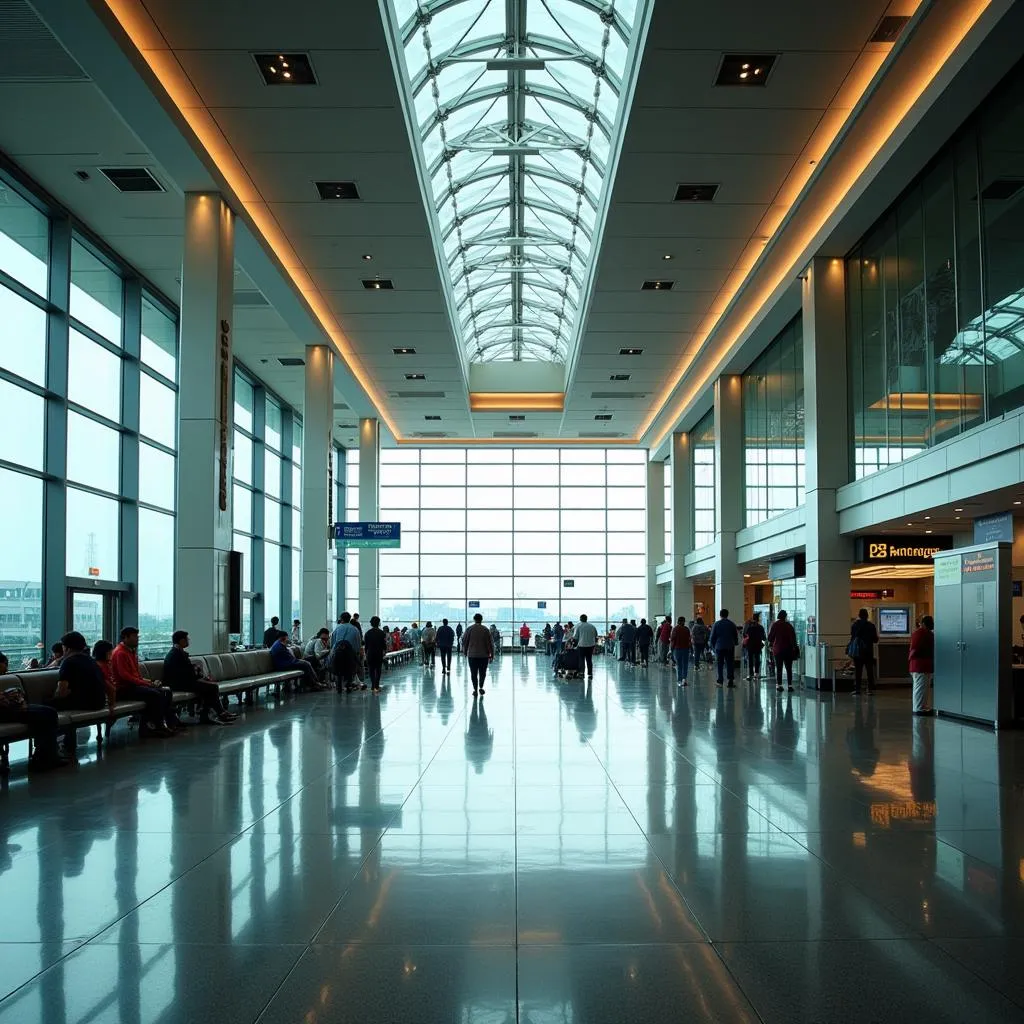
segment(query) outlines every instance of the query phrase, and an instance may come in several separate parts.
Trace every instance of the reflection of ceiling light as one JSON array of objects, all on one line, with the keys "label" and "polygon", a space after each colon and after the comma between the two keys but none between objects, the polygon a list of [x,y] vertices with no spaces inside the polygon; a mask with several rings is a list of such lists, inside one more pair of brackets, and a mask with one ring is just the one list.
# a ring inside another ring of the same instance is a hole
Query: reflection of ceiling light
[{"label": "reflection of ceiling light", "polygon": [[958,513],[963,512],[963,508],[954,508],[954,510],[953,511]]},{"label": "reflection of ceiling light", "polygon": [[372,261],[374,257],[370,254],[365,254],[361,257],[363,261]]},{"label": "reflection of ceiling light", "polygon": [[877,401],[868,407],[873,410],[881,410],[919,412],[928,412],[931,407],[937,412],[980,412],[982,408],[982,396],[978,394],[938,393],[931,396],[924,392],[916,393],[903,392],[905,393],[892,393]]},{"label": "reflection of ceiling light", "polygon": [[923,517],[925,521],[928,521],[932,518],[929,516],[925,516]]},{"label": "reflection of ceiling light", "polygon": [[1014,501],[1014,505],[1017,506],[1021,505],[1023,503],[1019,500],[1015,500],[1017,501]]},{"label": "reflection of ceiling light", "polygon": [[672,254],[666,254],[664,255],[663,255],[662,259],[668,261],[673,259],[674,258]]},{"label": "reflection of ceiling light", "polygon": [[924,532],[927,534],[932,534],[933,530],[929,529]]}]

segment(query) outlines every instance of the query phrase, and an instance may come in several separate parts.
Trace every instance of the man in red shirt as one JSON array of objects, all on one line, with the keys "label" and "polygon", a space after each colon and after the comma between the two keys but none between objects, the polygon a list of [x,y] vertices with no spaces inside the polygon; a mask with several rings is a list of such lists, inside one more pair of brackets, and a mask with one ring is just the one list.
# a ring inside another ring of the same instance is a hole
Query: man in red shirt
[{"label": "man in red shirt", "polygon": [[170,723],[179,724],[173,711],[171,691],[141,677],[137,654],[139,629],[129,626],[121,630],[120,642],[111,654],[111,672],[119,699],[141,701],[146,705],[143,725],[139,732],[141,736],[170,736],[175,734],[175,730]]},{"label": "man in red shirt", "polygon": [[521,651],[525,657],[528,651],[528,646],[531,635],[531,630],[525,621],[523,623],[519,631],[519,639]]},{"label": "man in red shirt", "polygon": [[673,627],[671,617],[666,614],[663,621],[658,630],[657,638],[658,642],[658,649],[657,656],[659,664],[668,664],[670,656],[670,640]]},{"label": "man in red shirt", "polygon": [[930,690],[934,669],[934,619],[926,615],[921,620],[920,624],[911,637],[909,652],[909,667],[913,682],[913,715],[931,715],[932,711],[929,705]]}]

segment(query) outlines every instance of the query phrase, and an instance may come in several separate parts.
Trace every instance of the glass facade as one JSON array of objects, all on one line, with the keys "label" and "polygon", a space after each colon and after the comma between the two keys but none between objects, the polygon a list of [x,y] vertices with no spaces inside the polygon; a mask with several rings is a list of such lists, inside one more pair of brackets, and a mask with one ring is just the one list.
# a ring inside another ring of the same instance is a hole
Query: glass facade
[{"label": "glass facade", "polygon": [[714,409],[712,409],[696,424],[691,433],[693,497],[694,549],[699,548],[714,542],[716,532],[715,431]]},{"label": "glass facade", "polygon": [[[646,452],[636,450],[568,449],[414,449],[382,450],[380,473],[380,520],[402,522],[402,548],[380,551],[380,616],[388,623],[447,619],[466,623],[477,610],[505,634],[525,620],[533,628],[586,613],[599,629],[624,617],[637,618],[646,612]],[[350,610],[356,610],[358,552],[346,552],[346,591]],[[346,518],[358,519],[357,487],[346,487]],[[348,479],[357,481],[358,451],[348,452]]]},{"label": "glass facade", "polygon": [[173,629],[175,566],[174,522],[177,433],[177,312],[106,250],[80,231],[64,211],[48,206],[23,183],[5,175],[0,180],[0,456],[0,480],[5,498],[0,524],[6,542],[0,551],[0,645],[16,670],[65,631],[69,587],[119,585],[119,622],[105,623],[106,639],[114,639],[122,622],[140,625],[142,653],[165,652]]},{"label": "glass facade", "polygon": [[671,460],[665,460],[663,464],[664,482],[664,545],[665,559],[669,561],[672,557],[672,469]]},{"label": "glass facade", "polygon": [[798,315],[773,341],[757,360],[751,365],[742,378],[743,400],[745,496],[745,526],[751,526],[803,504],[805,480],[803,359],[802,322]]},{"label": "glass facade", "polygon": [[993,94],[848,257],[849,374],[855,478],[863,477],[1024,405],[1024,210],[1024,152],[1017,141],[1024,110],[1024,87],[1016,77]]},{"label": "glass facade", "polygon": [[234,378],[234,445],[232,497],[233,549],[242,553],[243,610],[241,642],[259,644],[272,616],[278,616],[282,629],[290,630],[293,618],[301,618],[301,540],[300,535],[302,426],[298,414],[238,366]]}]

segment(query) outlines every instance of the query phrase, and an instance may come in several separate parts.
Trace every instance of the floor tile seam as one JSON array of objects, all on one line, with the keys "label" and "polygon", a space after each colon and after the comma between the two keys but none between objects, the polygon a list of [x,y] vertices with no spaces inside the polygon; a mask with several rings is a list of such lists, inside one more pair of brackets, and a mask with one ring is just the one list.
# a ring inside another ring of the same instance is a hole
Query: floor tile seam
[{"label": "floor tile seam", "polygon": [[[966,971],[987,987],[995,992],[1017,1008],[1024,1009],[1024,993],[1018,998],[1000,989],[951,951],[942,946],[939,939],[925,937],[927,941],[940,950],[944,955],[949,957],[962,969]],[[967,937],[968,940],[975,937]],[[959,941],[965,941],[962,937]],[[946,939],[953,938],[947,936]]]},{"label": "floor tile seam", "polygon": [[[82,941],[64,953],[58,958],[34,974],[0,999],[0,1008],[16,995],[42,975],[57,966],[82,949],[92,941],[93,936],[89,939]],[[30,943],[30,945],[47,945],[47,943]],[[25,943],[5,943],[12,945],[16,944],[23,945]]]}]

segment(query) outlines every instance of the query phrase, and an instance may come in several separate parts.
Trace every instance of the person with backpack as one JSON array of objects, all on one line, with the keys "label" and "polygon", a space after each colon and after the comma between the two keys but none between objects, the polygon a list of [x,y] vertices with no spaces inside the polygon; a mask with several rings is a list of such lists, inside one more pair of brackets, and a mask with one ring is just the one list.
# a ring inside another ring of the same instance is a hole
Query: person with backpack
[{"label": "person with backpack", "polygon": [[687,628],[685,617],[679,616],[677,624],[671,631],[669,645],[674,663],[676,667],[677,685],[684,687],[688,685],[688,672],[692,641],[691,631]]},{"label": "person with backpack", "polygon": [[335,678],[337,692],[367,689],[366,684],[358,680],[360,659],[362,650],[362,638],[358,629],[351,624],[351,614],[345,610],[339,617],[339,623],[331,637],[331,654],[330,659],[331,673]]},{"label": "person with backpack", "polygon": [[423,664],[425,668],[428,664],[431,669],[436,668],[436,631],[433,626],[431,621],[427,621],[421,635],[421,642],[423,654]]},{"label": "person with backpack", "polygon": [[866,666],[867,672],[867,694],[873,693],[875,688],[875,670],[874,647],[878,642],[878,634],[874,623],[870,621],[867,608],[860,608],[857,619],[851,625],[850,638],[847,648],[847,654],[853,659],[855,671],[855,684],[853,692],[856,696],[860,691],[863,672]]},{"label": "person with backpack", "polygon": [[734,686],[735,659],[735,648],[739,642],[739,630],[729,617],[729,610],[724,608],[720,612],[720,616],[711,631],[709,643],[716,656],[717,676],[716,683],[719,687],[723,685],[723,674],[726,676],[729,688]]},{"label": "person with backpack", "polygon": [[705,651],[709,640],[709,631],[702,617],[698,616],[693,625],[691,631],[693,656],[695,671],[698,671],[703,663]]},{"label": "person with backpack", "polygon": [[635,635],[639,656],[640,666],[646,668],[649,664],[649,658],[650,648],[654,638],[654,631],[645,618],[641,618],[640,625],[637,627]]},{"label": "person with backpack", "polygon": [[442,676],[451,675],[451,663],[452,651],[456,638],[455,632],[450,626],[447,618],[443,618],[441,627],[437,628],[435,642],[440,655],[442,667]]},{"label": "person with backpack", "polygon": [[560,622],[556,622],[552,631],[553,645],[551,651],[552,658],[555,659],[560,653],[562,649],[564,640],[564,630]]},{"label": "person with backpack", "polygon": [[797,652],[797,639],[794,627],[788,620],[788,616],[786,610],[780,610],[768,633],[767,642],[772,651],[775,667],[775,672],[777,684],[776,691],[783,691],[782,676],[784,667],[787,675],[788,691],[793,692],[792,675],[792,665]]}]

